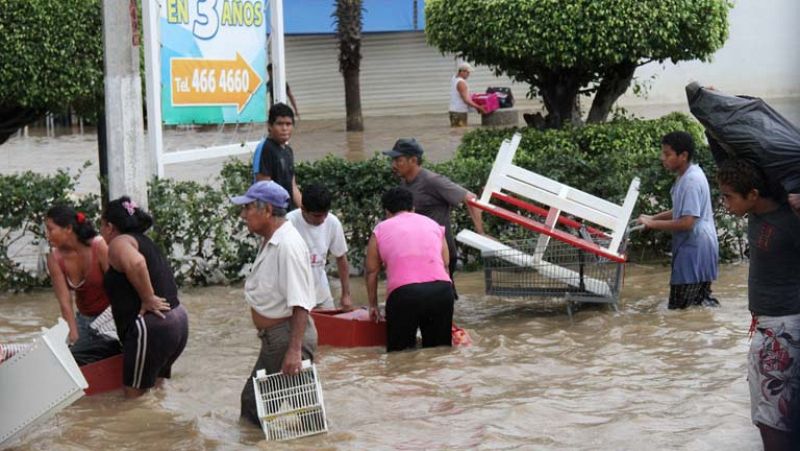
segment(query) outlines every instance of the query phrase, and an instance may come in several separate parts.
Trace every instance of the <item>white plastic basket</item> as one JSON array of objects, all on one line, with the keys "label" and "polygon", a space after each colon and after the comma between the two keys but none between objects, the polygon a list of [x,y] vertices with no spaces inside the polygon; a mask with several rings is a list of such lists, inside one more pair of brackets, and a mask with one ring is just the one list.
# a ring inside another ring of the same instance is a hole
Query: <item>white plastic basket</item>
[{"label": "white plastic basket", "polygon": [[304,359],[301,371],[295,375],[288,375],[277,373],[267,375],[265,370],[258,370],[256,375],[253,379],[258,415],[267,440],[276,441],[293,439],[327,432],[327,423],[320,380],[315,365]]},{"label": "white plastic basket", "polygon": [[29,346],[21,350],[8,360],[0,363],[0,433],[0,445],[7,445],[27,429],[43,421],[84,395],[84,391],[88,386],[66,343],[69,330],[65,321],[59,317],[57,325],[46,331]]}]

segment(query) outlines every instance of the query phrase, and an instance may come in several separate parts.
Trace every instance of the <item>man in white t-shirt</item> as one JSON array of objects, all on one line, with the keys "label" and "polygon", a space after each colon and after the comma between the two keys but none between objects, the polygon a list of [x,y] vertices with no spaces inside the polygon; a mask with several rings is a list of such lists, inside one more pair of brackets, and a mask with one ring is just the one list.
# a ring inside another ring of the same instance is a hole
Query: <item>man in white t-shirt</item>
[{"label": "man in white t-shirt", "polygon": [[319,184],[312,184],[305,187],[302,191],[302,207],[287,214],[287,218],[294,226],[303,238],[310,251],[311,265],[316,285],[316,308],[331,309],[335,308],[326,272],[327,256],[329,252],[336,258],[338,272],[341,283],[341,292],[340,303],[343,310],[348,311],[353,309],[349,284],[349,264],[347,258],[347,245],[342,226],[338,218],[329,212],[331,206],[332,196],[327,188]]}]

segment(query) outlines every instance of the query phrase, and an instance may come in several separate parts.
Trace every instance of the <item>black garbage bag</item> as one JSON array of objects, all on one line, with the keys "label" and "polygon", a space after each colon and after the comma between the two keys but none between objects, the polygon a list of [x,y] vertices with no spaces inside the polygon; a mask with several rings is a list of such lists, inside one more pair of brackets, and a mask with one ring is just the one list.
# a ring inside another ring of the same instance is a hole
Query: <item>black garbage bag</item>
[{"label": "black garbage bag", "polygon": [[773,188],[782,188],[783,193],[800,193],[800,130],[761,99],[743,96],[733,96],[701,87],[696,82],[686,86],[687,98],[691,112],[705,128],[713,156],[717,165],[729,158],[742,158],[751,161],[763,170]]}]

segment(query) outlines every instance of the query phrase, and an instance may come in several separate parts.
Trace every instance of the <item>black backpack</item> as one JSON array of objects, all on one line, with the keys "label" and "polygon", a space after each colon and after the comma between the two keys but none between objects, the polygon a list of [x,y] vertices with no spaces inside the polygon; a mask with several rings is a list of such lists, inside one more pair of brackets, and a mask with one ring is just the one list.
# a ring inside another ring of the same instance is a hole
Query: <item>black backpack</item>
[{"label": "black backpack", "polygon": [[506,87],[490,87],[486,89],[486,93],[496,93],[498,97],[499,105],[500,108],[512,108],[514,105],[514,98],[510,88]]}]

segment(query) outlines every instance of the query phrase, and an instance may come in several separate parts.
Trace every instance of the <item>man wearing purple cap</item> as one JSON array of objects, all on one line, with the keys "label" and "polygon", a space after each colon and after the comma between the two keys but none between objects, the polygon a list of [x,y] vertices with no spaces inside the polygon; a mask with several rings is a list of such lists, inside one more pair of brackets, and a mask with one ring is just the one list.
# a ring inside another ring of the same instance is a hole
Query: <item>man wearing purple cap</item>
[{"label": "man wearing purple cap", "polygon": [[241,416],[260,426],[252,381],[258,369],[265,369],[268,374],[273,373],[295,374],[299,372],[302,360],[313,358],[317,343],[317,333],[309,313],[316,305],[314,280],[311,267],[309,250],[302,237],[286,217],[289,195],[285,189],[273,181],[260,181],[252,185],[244,195],[231,198],[232,203],[243,206],[240,215],[245,222],[249,231],[263,238],[256,258],[244,285],[245,299],[250,306],[252,319],[261,340],[261,348],[259,356],[250,376],[247,380],[241,394]]}]

